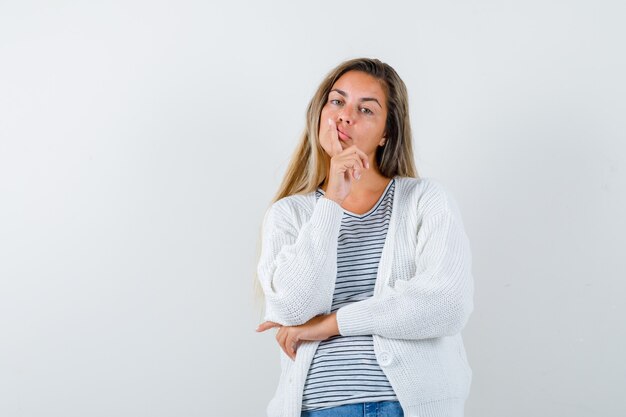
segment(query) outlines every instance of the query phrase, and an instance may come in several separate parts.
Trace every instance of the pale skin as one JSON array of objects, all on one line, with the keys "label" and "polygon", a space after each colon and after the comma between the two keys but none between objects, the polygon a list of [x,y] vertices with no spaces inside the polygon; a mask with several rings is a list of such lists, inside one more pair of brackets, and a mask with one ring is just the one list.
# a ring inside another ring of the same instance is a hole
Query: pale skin
[{"label": "pale skin", "polygon": [[[321,112],[320,121],[319,140],[322,147],[330,157],[330,168],[322,187],[325,193],[324,197],[333,200],[347,210],[358,214],[367,212],[378,199],[390,180],[381,174],[376,163],[375,155],[377,147],[384,145],[387,114],[387,104],[386,95],[379,80],[363,72],[349,71],[342,75],[331,88],[328,99]],[[261,332],[277,326],[276,339],[282,350],[294,361],[298,345],[302,341],[324,340],[340,334],[336,318],[336,312],[328,314],[314,317],[302,325],[294,326],[283,326],[278,323],[267,321],[259,325],[256,331]]]}]

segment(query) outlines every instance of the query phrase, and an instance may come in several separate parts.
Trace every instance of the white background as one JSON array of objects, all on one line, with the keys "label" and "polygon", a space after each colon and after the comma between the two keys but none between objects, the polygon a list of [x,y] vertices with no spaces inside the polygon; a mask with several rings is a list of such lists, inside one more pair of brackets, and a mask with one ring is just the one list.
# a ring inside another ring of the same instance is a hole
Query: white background
[{"label": "white background", "polygon": [[458,200],[472,247],[476,290],[475,310],[463,334],[474,378],[466,409],[467,417],[587,416],[626,416],[625,258],[626,238],[626,113],[625,2],[615,1],[483,1],[389,2],[377,1],[263,2],[147,1],[103,2],[0,2],[0,415],[8,417],[139,416],[262,416],[278,382],[279,352],[272,332],[254,333],[261,316],[252,294],[262,216],[277,188],[302,129],[306,105],[326,72],[343,60],[360,56],[377,57],[394,67],[408,85],[419,175],[439,179]]}]

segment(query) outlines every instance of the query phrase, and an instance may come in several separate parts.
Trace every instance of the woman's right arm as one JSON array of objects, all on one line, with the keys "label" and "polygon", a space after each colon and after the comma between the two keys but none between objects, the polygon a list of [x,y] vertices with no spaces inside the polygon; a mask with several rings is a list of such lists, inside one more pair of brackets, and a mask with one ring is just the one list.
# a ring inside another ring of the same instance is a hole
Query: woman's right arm
[{"label": "woman's right arm", "polygon": [[290,209],[285,202],[277,201],[267,211],[263,219],[261,253],[257,269],[259,279],[266,298],[266,309],[265,320],[275,322],[285,326],[293,326],[303,324],[316,315],[326,314],[332,303],[337,267],[337,245],[343,210],[339,204],[325,197],[320,197],[316,203],[310,218],[298,229]]}]

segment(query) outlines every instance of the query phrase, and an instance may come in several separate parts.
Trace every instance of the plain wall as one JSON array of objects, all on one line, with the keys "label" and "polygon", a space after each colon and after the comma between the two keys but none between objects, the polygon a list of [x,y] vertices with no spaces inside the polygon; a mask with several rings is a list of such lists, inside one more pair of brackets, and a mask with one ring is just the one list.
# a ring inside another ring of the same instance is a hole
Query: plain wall
[{"label": "plain wall", "polygon": [[279,349],[272,331],[256,334],[261,313],[252,296],[262,217],[281,180],[304,124],[305,107],[326,72],[343,60],[360,56],[377,57],[396,68],[409,89],[416,163],[421,176],[439,179],[457,199],[472,246],[476,308],[463,334],[474,378],[466,409],[467,417],[587,416],[626,416],[625,304],[626,278],[626,109],[624,1],[527,1],[385,2],[377,1],[265,2],[143,1],[89,2],[0,1],[0,415],[4,417],[262,416],[279,380]]}]

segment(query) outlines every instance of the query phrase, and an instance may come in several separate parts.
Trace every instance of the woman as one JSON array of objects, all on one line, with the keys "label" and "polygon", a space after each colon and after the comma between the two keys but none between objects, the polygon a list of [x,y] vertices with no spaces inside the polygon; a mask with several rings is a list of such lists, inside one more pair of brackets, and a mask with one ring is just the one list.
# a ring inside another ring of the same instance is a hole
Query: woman
[{"label": "woman", "polygon": [[417,179],[413,158],[406,87],[394,69],[376,59],[355,59],[344,62],[327,75],[307,108],[307,126],[279,191],[263,220],[261,253],[257,273],[265,298],[265,320],[256,331],[278,328],[276,338],[281,349],[281,375],[276,393],[267,408],[268,417],[378,416],[462,416],[472,377],[460,333],[473,309],[473,283],[470,248],[456,201],[439,182],[427,178]]}]

